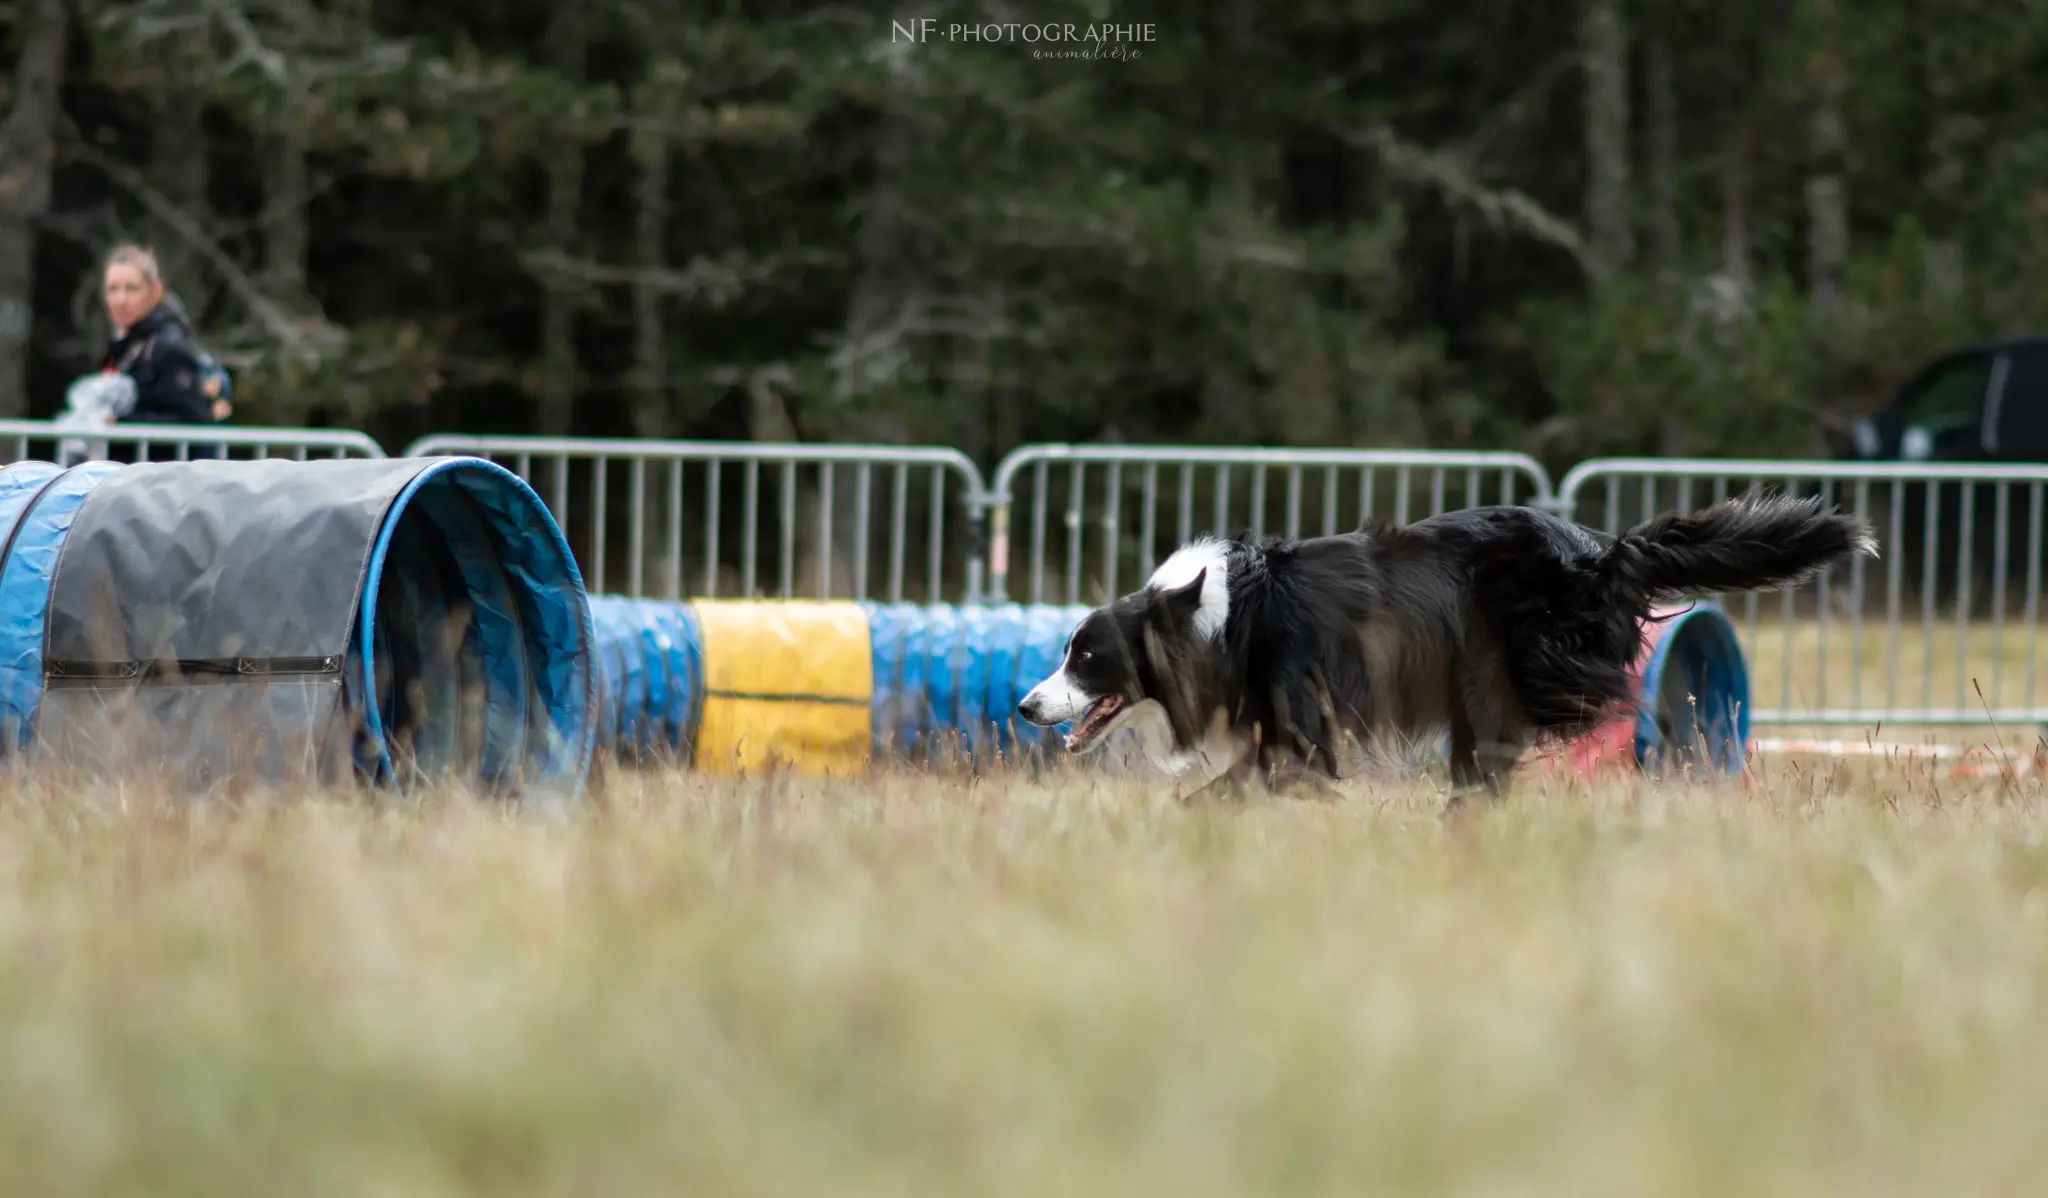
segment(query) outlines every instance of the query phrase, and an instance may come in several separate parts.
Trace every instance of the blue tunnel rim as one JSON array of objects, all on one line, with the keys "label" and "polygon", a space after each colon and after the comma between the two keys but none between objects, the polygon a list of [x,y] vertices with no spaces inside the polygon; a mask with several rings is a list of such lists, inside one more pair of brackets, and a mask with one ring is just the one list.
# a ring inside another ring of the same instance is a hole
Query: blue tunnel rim
[{"label": "blue tunnel rim", "polygon": [[[569,713],[577,737],[571,746],[573,756],[557,778],[520,779],[521,784],[566,785],[571,799],[581,794],[596,746],[597,730],[594,709],[598,694],[596,653],[597,638],[590,599],[571,546],[546,504],[523,478],[498,463],[472,455],[452,455],[418,459],[423,464],[386,507],[367,560],[357,598],[356,647],[363,691],[362,709],[366,731],[375,739],[378,779],[390,779],[395,771],[377,702],[375,678],[375,610],[385,565],[400,519],[417,493],[428,484],[455,472],[482,474],[538,519],[533,522],[546,530],[545,546],[557,559],[563,588],[571,594],[581,643],[580,686],[570,688],[576,705]],[[493,535],[507,531],[493,521],[487,522]]]},{"label": "blue tunnel rim", "polygon": [[1732,753],[1725,741],[1712,752],[1717,769],[1724,774],[1740,773],[1751,741],[1752,727],[1747,663],[1735,625],[1720,602],[1705,598],[1692,603],[1663,622],[1663,628],[1644,666],[1638,691],[1648,701],[1638,710],[1633,729],[1633,752],[1638,765],[1646,764],[1646,755],[1660,744],[1654,702],[1661,689],[1664,669],[1683,629],[1700,619],[1706,622],[1700,628],[1734,665],[1739,682],[1732,697],[1735,707],[1735,733]]},{"label": "blue tunnel rim", "polygon": [[[42,706],[49,608],[55,579],[72,524],[99,484],[124,468],[124,464],[96,459],[67,466],[27,458],[0,468],[0,473],[19,471],[18,477],[38,475],[34,480],[7,493],[21,496],[21,506],[9,522],[0,549],[0,632],[0,707],[0,732],[5,738],[0,753],[29,752]],[[22,587],[7,588],[8,576],[23,559],[16,554],[26,536],[49,541],[35,547],[51,553],[46,571],[21,577]],[[17,601],[29,602],[34,615],[32,635],[16,636],[24,628],[15,618]],[[32,663],[26,673],[14,670],[7,649]]]}]

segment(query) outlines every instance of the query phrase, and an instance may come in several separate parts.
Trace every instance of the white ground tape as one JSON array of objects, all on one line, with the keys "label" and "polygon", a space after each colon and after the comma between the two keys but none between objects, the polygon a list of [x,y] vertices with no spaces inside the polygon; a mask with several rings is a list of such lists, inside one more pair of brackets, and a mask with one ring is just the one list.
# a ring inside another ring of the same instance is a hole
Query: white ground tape
[{"label": "white ground tape", "polygon": [[2038,752],[2000,750],[1990,746],[1916,745],[1834,740],[1774,739],[1758,738],[1751,743],[1759,753],[1805,754],[1844,757],[1878,757],[1903,763],[1926,759],[1946,761],[1941,772],[1956,777],[1996,776],[2006,769],[2017,775],[2027,775],[2048,770],[2048,764]]}]

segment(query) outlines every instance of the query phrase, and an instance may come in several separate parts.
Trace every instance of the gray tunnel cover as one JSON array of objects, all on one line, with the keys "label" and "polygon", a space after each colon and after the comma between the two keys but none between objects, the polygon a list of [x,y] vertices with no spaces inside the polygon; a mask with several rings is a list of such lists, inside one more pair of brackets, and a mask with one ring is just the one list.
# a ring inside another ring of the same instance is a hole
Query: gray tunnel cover
[{"label": "gray tunnel cover", "polygon": [[[189,462],[135,465],[113,473],[93,488],[64,541],[52,583],[44,650],[47,685],[37,720],[37,740],[76,759],[175,757],[207,779],[239,766],[270,777],[308,767],[316,777],[331,778],[348,766],[353,731],[344,701],[350,634],[363,604],[364,571],[386,514],[403,488],[427,464],[419,460]],[[99,753],[78,738],[117,738]],[[162,736],[162,749],[136,743],[137,736]],[[125,718],[117,695],[136,705]]]}]

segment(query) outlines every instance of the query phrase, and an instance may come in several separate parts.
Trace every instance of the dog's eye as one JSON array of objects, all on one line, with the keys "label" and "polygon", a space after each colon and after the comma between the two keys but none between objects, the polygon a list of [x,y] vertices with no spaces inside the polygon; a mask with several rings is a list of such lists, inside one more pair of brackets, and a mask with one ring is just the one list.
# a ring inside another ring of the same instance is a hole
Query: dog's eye
[{"label": "dog's eye", "polygon": [[1091,651],[1084,650],[1075,655],[1075,660],[1076,664],[1082,663],[1091,659],[1093,655]]}]

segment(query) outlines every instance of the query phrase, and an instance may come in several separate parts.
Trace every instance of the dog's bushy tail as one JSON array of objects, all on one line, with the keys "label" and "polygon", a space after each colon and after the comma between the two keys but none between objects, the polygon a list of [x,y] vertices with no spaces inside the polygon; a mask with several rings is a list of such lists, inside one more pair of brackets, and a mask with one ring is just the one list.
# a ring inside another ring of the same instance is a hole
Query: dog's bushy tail
[{"label": "dog's bushy tail", "polygon": [[1638,602],[1658,602],[1689,594],[1773,589],[1803,582],[1831,565],[1857,553],[1875,557],[1878,549],[1871,528],[1863,520],[1831,510],[1818,497],[1796,498],[1782,495],[1748,494],[1723,501],[1689,515],[1667,515],[1635,526],[1615,541],[1601,563],[1608,580]]}]

